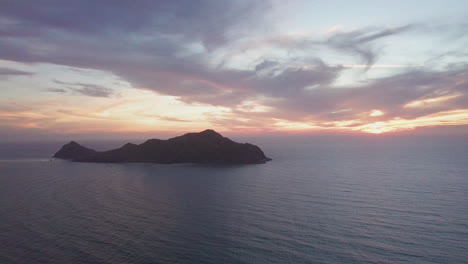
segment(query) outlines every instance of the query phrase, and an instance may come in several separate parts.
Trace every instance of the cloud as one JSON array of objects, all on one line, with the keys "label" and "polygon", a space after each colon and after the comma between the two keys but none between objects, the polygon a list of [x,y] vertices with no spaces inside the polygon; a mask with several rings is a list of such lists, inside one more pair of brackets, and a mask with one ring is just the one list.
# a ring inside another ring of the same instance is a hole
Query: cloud
[{"label": "cloud", "polygon": [[[313,126],[330,126],[357,127],[363,123],[398,118],[411,119],[467,107],[467,66],[463,65],[438,70],[409,67],[396,74],[358,84],[338,88],[334,84],[342,74],[349,70],[349,64],[327,63],[315,49],[329,49],[357,57],[363,67],[369,68],[377,62],[381,51],[378,45],[380,40],[400,34],[417,31],[418,26],[413,24],[396,27],[376,27],[345,31],[334,31],[321,39],[309,34],[262,35],[270,6],[270,1],[187,0],[177,1],[139,1],[135,3],[121,0],[110,3],[91,1],[75,1],[71,3],[57,0],[47,0],[33,9],[28,1],[11,1],[0,3],[0,52],[0,59],[28,63],[46,63],[101,70],[112,73],[126,80],[135,88],[155,91],[161,94],[175,96],[185,103],[201,103],[232,108],[230,113],[208,117],[212,123],[241,127],[267,126],[273,122],[303,122]],[[100,85],[84,83],[72,83],[55,80],[62,87],[47,90],[60,93],[69,92],[76,94],[97,97],[112,97],[115,91]],[[243,64],[231,60],[234,55],[246,55],[241,52],[258,51],[265,48],[273,48],[275,52],[266,52],[254,58]],[[440,97],[458,95],[447,100],[410,108],[404,106],[414,101]],[[250,109],[268,109],[264,111],[253,111],[243,106],[247,102],[255,102],[256,106]],[[169,121],[183,122],[188,121],[166,116],[154,116]],[[381,111],[382,115],[372,115],[372,111]],[[301,56],[287,55],[292,50]],[[16,75],[27,75],[28,73],[16,71]]]},{"label": "cloud", "polygon": [[113,94],[113,90],[112,90],[108,88],[97,85],[84,84],[80,84],[81,88],[68,88],[72,91],[76,93],[88,96],[95,97],[109,97]]},{"label": "cloud", "polygon": [[46,90],[47,92],[60,93],[66,93],[67,91],[67,90],[60,88],[51,88]]},{"label": "cloud", "polygon": [[71,91],[72,93],[82,95],[94,97],[110,97],[114,95],[114,91],[113,90],[100,85],[81,83],[75,83],[65,82],[57,80],[53,80],[56,84],[68,86],[66,90],[62,88],[56,88],[48,89],[47,91],[51,92],[62,93],[66,93],[67,91]]},{"label": "cloud", "polygon": [[[332,87],[329,82],[333,80],[335,75],[331,74],[329,78],[325,78],[310,89],[306,86],[314,83],[305,82],[292,89],[281,89],[281,82],[273,81],[278,84],[279,93],[266,90],[260,85],[254,87],[259,94],[265,96],[262,100],[256,100],[266,111],[252,111],[234,108],[231,112],[212,116],[209,120],[214,124],[236,128],[254,128],[258,126],[270,127],[276,123],[286,126],[297,127],[301,124],[303,128],[327,128],[364,129],[376,131],[362,126],[378,122],[384,122],[386,131],[391,130],[391,124],[403,129],[416,127],[410,124],[417,123],[419,127],[424,124],[433,125],[442,125],[444,118],[458,118],[458,120],[445,120],[453,124],[463,120],[460,116],[465,115],[466,111],[456,115],[446,115],[437,113],[448,113],[462,109],[468,109],[468,65],[457,68],[449,68],[437,71],[433,70],[414,70],[383,78],[376,79],[361,85],[344,87]],[[324,67],[320,72],[319,76],[325,76],[324,71],[339,72],[338,69]],[[439,116],[435,122],[429,122],[433,116]],[[270,63],[273,68],[277,64]],[[268,85],[264,87],[276,87]]]},{"label": "cloud", "polygon": [[338,32],[333,35],[326,40],[324,44],[329,46],[340,51],[347,52],[352,54],[356,54],[360,56],[365,64],[369,66],[373,65],[377,60],[377,53],[370,44],[375,41],[380,39],[405,32],[411,30],[415,25],[406,25],[401,27],[380,29],[380,28],[361,30],[355,30],[347,32]]},{"label": "cloud", "polygon": [[[261,2],[255,1],[201,0],[162,1],[142,0],[136,4],[125,0],[116,0],[111,3],[87,0],[71,3],[65,3],[59,0],[47,0],[31,9],[31,2],[25,1],[10,1],[0,3],[0,14],[2,18],[2,35],[35,37],[46,33],[50,30],[57,32],[69,32],[73,34],[107,38],[118,35],[131,34],[140,35],[139,33],[171,37],[177,35],[184,39],[201,41],[206,47],[214,47],[227,41],[232,38],[228,33],[227,27],[239,32],[250,26],[257,11],[268,8],[269,4],[266,0]],[[15,33],[20,30],[21,34]]]},{"label": "cloud", "polygon": [[55,111],[61,114],[64,114],[68,116],[75,117],[80,117],[88,119],[110,120],[119,120],[116,118],[112,117],[108,117],[100,115],[94,114],[96,113],[90,114],[89,114],[74,110],[61,109],[57,109],[59,110]]},{"label": "cloud", "polygon": [[158,119],[166,121],[179,122],[192,122],[192,120],[181,119],[173,117],[168,116],[156,115],[155,117]]},{"label": "cloud", "polygon": [[369,67],[375,64],[381,52],[375,46],[378,41],[385,38],[405,33],[412,31],[417,32],[422,32],[424,27],[418,24],[407,24],[407,25],[396,27],[379,27],[377,26],[359,29],[347,30],[337,30],[329,31],[326,38],[317,37],[313,32],[305,32],[299,33],[293,32],[280,35],[268,36],[264,38],[256,39],[245,42],[240,45],[239,49],[244,51],[246,50],[264,48],[265,46],[277,48],[289,52],[297,52],[301,54],[312,51],[317,52],[324,49],[330,49],[358,57],[364,64],[362,68],[369,69]]},{"label": "cloud", "polygon": [[[59,1],[50,1],[36,9],[25,9],[22,2],[15,2],[0,11],[11,21],[17,21],[6,26],[19,23],[29,29],[34,28],[39,29],[27,38],[23,36],[0,41],[3,47],[0,51],[0,58],[25,62],[43,62],[109,71],[129,81],[134,87],[153,90],[163,94],[178,96],[182,101],[190,103],[195,102],[233,107],[245,101],[261,97],[272,97],[276,98],[303,97],[307,89],[319,86],[323,87],[333,82],[344,68],[340,66],[330,66],[314,55],[308,55],[301,58],[278,59],[271,57],[257,64],[254,69],[243,69],[213,65],[213,51],[225,53],[232,49],[229,40],[242,39],[247,33],[254,34],[256,26],[264,25],[256,13],[268,9],[269,3],[260,4],[256,1],[181,1],[145,1],[135,5],[122,1],[116,1],[114,5],[102,7],[94,2],[82,2],[66,5]],[[339,32],[324,41],[296,39],[310,46],[323,45],[350,52],[354,52],[365,58],[367,65],[375,62],[375,56],[368,47],[372,41],[408,30],[409,26],[399,28]],[[112,92],[104,87],[83,84],[72,89],[76,93],[93,96],[109,97]],[[88,10],[106,10],[100,16]],[[294,42],[282,42],[282,49]],[[86,14],[89,19],[78,19]],[[305,48],[303,44],[294,48]]]},{"label": "cloud", "polygon": [[[267,1],[202,1],[141,1],[136,5],[127,1],[116,1],[111,5],[89,1],[85,1],[69,4],[58,1],[46,1],[36,8],[25,8],[29,4],[25,2],[0,3],[0,12],[3,34],[10,34],[9,38],[0,38],[0,59],[29,63],[48,63],[95,69],[112,72],[131,82],[134,87],[155,90],[164,94],[180,96],[186,102],[196,102],[227,104],[238,104],[246,95],[233,95],[234,82],[239,78],[248,78],[252,73],[239,70],[213,68],[210,55],[216,49],[224,48],[228,41],[234,40],[247,34],[255,34],[252,24],[259,23],[259,17],[256,12],[270,8]],[[109,96],[110,91],[96,86],[83,85],[73,89],[76,93],[94,96]],[[24,34],[15,35],[19,27],[24,28]]]},{"label": "cloud", "polygon": [[33,75],[33,73],[19,70],[9,68],[1,67],[0,68],[0,76],[26,76]]}]

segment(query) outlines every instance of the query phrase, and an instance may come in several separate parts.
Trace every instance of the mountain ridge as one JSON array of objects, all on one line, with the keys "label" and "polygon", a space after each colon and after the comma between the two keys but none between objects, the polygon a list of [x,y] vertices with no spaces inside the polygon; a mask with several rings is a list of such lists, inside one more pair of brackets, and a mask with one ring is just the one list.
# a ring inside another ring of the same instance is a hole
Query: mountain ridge
[{"label": "mountain ridge", "polygon": [[127,143],[119,148],[106,151],[97,151],[85,147],[73,141],[66,144],[52,157],[79,162],[125,163],[139,162],[142,163],[159,163],[163,164],[186,163],[205,163],[228,164],[257,164],[264,163],[270,160],[258,146],[248,143],[238,143],[210,129],[195,133],[188,133],[165,140],[157,139],[149,139],[139,145],[131,143]]}]

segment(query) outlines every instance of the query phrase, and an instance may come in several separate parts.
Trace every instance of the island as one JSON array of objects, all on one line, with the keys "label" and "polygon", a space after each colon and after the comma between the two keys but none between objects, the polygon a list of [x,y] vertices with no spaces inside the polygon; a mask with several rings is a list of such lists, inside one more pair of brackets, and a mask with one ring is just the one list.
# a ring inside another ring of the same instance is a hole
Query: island
[{"label": "island", "polygon": [[78,162],[120,163],[158,163],[163,164],[186,163],[240,164],[257,164],[264,163],[271,160],[263,152],[258,146],[247,143],[238,143],[233,141],[210,129],[197,133],[189,133],[166,140],[154,139],[150,139],[139,145],[128,143],[121,147],[116,149],[105,151],[97,151],[83,146],[74,141],[64,145],[53,157]]}]

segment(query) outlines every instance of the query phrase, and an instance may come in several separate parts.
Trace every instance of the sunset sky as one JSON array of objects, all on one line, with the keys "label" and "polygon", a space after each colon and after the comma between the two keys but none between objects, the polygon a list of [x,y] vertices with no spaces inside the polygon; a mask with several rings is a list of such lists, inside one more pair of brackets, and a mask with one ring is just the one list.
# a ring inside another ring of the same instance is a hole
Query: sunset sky
[{"label": "sunset sky", "polygon": [[2,140],[51,139],[73,135],[100,136],[104,135],[177,134],[209,128],[234,134],[263,133],[412,133],[428,131],[432,133],[468,133],[468,0],[387,1],[365,0],[347,1],[329,0],[277,1],[231,0],[131,1],[121,0],[45,1],[3,0],[0,4],[0,136]]}]

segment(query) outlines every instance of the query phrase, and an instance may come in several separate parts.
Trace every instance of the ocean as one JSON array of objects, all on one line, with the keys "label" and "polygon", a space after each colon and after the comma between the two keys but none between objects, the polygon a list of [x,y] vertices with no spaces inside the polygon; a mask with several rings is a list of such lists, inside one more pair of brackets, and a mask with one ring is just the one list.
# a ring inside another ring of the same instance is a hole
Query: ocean
[{"label": "ocean", "polygon": [[[150,164],[110,164],[76,163],[48,158],[66,142],[16,143],[0,143],[0,264],[43,263],[277,263],[468,263],[468,137],[399,136],[353,136],[295,136],[276,138],[238,138],[258,145],[274,160],[265,164],[228,166],[185,164],[168,165]],[[84,144],[91,147],[118,146],[114,143]]]}]

